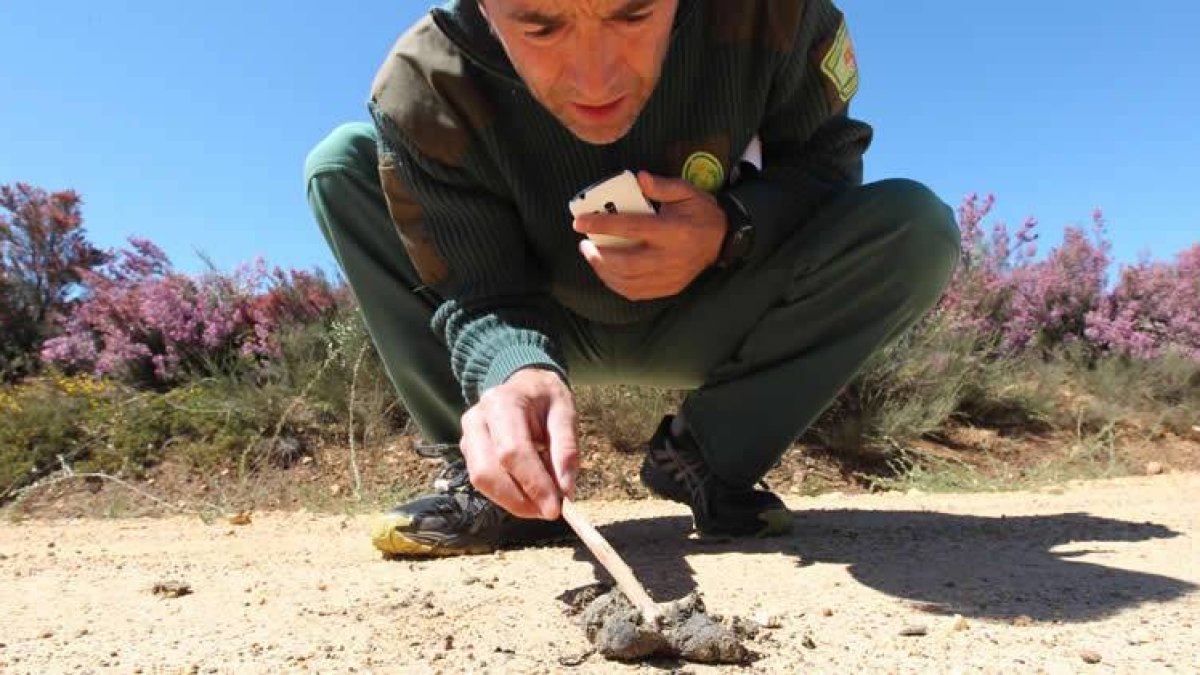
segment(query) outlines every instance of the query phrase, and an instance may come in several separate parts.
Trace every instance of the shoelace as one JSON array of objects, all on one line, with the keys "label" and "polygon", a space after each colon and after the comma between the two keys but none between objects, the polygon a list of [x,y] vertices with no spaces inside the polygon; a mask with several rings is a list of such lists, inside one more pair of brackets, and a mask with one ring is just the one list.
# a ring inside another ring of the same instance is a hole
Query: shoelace
[{"label": "shoelace", "polygon": [[442,509],[448,512],[458,511],[473,530],[484,529],[491,526],[491,520],[503,517],[503,511],[497,508],[488,509],[494,505],[473,487],[465,462],[459,454],[458,444],[440,443],[415,445],[414,450],[421,457],[443,460],[444,465],[434,479],[433,486],[438,493],[454,495],[453,499],[442,502]]},{"label": "shoelace", "polygon": [[684,485],[691,495],[691,503],[698,516],[707,518],[709,510],[708,501],[705,486],[711,476],[702,459],[689,452],[682,451],[674,445],[673,439],[667,438],[663,448],[655,450],[664,451],[666,468],[674,479]]},{"label": "shoelace", "polygon": [[464,461],[458,454],[458,445],[450,443],[428,443],[426,444],[414,444],[414,451],[418,456],[428,459],[439,459],[443,461],[444,465],[435,478],[433,484],[435,491],[442,493],[448,493],[454,491],[461,491],[469,487],[469,476]]}]

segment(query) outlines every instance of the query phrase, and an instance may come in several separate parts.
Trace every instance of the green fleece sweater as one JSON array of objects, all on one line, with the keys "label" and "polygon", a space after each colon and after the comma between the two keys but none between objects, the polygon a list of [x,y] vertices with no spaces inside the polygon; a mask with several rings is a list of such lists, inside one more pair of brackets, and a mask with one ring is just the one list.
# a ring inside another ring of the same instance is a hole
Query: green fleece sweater
[{"label": "green fleece sweater", "polygon": [[[392,218],[423,282],[444,299],[431,324],[449,347],[453,368],[469,404],[522,367],[541,366],[569,375],[558,346],[554,318],[563,308],[593,322],[619,324],[639,321],[669,310],[676,298],[632,302],[607,289],[576,249],[581,235],[573,231],[566,202],[578,189],[625,168],[687,178],[708,190],[730,189],[746,206],[757,227],[756,252],[769,251],[836,193],[862,182],[862,156],[871,141],[871,128],[845,115],[858,83],[853,51],[842,13],[828,0],[680,0],[661,80],[634,127],[622,140],[602,147],[579,141],[531,97],[480,13],[475,0],[456,0],[434,10],[399,38],[374,80],[369,107],[380,136],[380,173]],[[731,186],[727,177],[756,134],[763,143],[763,170]]]}]

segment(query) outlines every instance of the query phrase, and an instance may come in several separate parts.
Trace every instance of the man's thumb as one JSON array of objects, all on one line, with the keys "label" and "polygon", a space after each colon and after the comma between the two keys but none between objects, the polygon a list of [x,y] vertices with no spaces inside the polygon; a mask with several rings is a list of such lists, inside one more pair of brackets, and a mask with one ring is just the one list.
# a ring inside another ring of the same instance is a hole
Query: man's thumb
[{"label": "man's thumb", "polygon": [[642,171],[638,173],[639,185],[644,195],[649,199],[662,203],[668,203],[682,201],[695,197],[696,188],[689,183],[681,179],[653,175],[648,172]]}]

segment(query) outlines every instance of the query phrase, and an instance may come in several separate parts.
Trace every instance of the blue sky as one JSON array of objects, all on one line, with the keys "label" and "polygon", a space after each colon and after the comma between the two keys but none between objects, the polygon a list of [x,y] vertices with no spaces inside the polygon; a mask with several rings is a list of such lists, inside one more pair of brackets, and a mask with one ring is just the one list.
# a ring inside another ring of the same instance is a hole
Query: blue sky
[{"label": "blue sky", "polygon": [[[284,267],[335,267],[307,209],[302,186],[302,161],[310,146],[340,121],[365,119],[364,99],[374,72],[396,35],[429,6],[427,2],[367,0],[341,5],[301,0],[209,0],[202,3],[45,0],[4,3],[0,16],[0,183],[27,181],[49,189],[74,188],[83,195],[88,236],[103,247],[118,246],[135,233],[156,240],[185,272],[201,269],[200,250],[224,270],[259,255]],[[1154,3],[1009,0],[1003,2],[841,0],[859,54],[862,82],[853,113],[876,126],[876,143],[867,156],[867,180],[903,175],[925,181],[950,204],[972,191],[997,194],[997,215],[1014,227],[1030,214],[1040,219],[1043,245],[1057,240],[1066,224],[1086,224],[1093,206],[1105,209],[1118,261],[1134,261],[1141,252],[1162,260],[1200,240],[1200,129],[1200,43],[1193,34],[1200,21],[1200,2],[1175,0]]]}]

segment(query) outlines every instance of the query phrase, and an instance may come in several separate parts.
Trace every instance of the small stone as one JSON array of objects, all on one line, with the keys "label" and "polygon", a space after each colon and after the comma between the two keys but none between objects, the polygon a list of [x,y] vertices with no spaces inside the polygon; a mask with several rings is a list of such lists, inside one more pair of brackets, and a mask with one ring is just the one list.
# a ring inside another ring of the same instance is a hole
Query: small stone
[{"label": "small stone", "polygon": [[811,633],[805,633],[801,641],[802,646],[808,649],[816,649],[817,645],[813,638]]},{"label": "small stone", "polygon": [[755,615],[754,620],[763,627],[767,629],[779,629],[782,625],[782,618],[777,614],[768,614],[764,612]]},{"label": "small stone", "polygon": [[821,611],[821,615],[824,617],[831,617],[834,613],[832,609],[830,608],[823,608]]},{"label": "small stone", "polygon": [[448,651],[454,648],[454,635],[446,635],[443,641],[443,649]]},{"label": "small stone", "polygon": [[469,576],[462,580],[463,585],[471,585],[476,584],[480,582],[479,578],[475,576]]},{"label": "small stone", "polygon": [[1153,476],[1162,474],[1164,472],[1164,468],[1162,464],[1158,462],[1149,462],[1145,468],[1145,473],[1148,475]]},{"label": "small stone", "polygon": [[1100,654],[1092,650],[1084,649],[1079,652],[1079,656],[1085,663],[1092,664],[1096,664],[1101,662],[1102,658]]},{"label": "small stone", "polygon": [[955,615],[952,627],[954,631],[961,631],[968,630],[970,627],[969,623],[966,618],[961,615]]},{"label": "small stone", "polygon": [[44,639],[48,639],[54,637],[54,632],[50,630],[46,630],[39,634],[39,638]]},{"label": "small stone", "polygon": [[322,582],[318,583],[317,588],[320,591],[326,591],[328,587],[326,583]]},{"label": "small stone", "polygon": [[161,597],[172,598],[178,598],[192,593],[193,591],[189,584],[179,581],[161,581],[154,584],[151,589],[152,593]]},{"label": "small stone", "polygon": [[565,667],[577,667],[583,664],[594,652],[594,650],[590,649],[579,653],[565,655],[558,657],[558,663]]},{"label": "small stone", "polygon": [[[229,518],[229,524],[237,526],[245,526],[251,524],[252,520],[250,511],[241,511]],[[227,534],[234,534],[230,530]]]},{"label": "small stone", "polygon": [[928,630],[926,626],[918,624],[911,624],[903,627],[898,634],[901,636],[923,636],[927,635]]},{"label": "small stone", "polygon": [[1026,615],[1022,615],[1015,617],[1012,621],[1012,625],[1016,627],[1027,627],[1032,626],[1034,622],[1033,622],[1032,618]]}]

